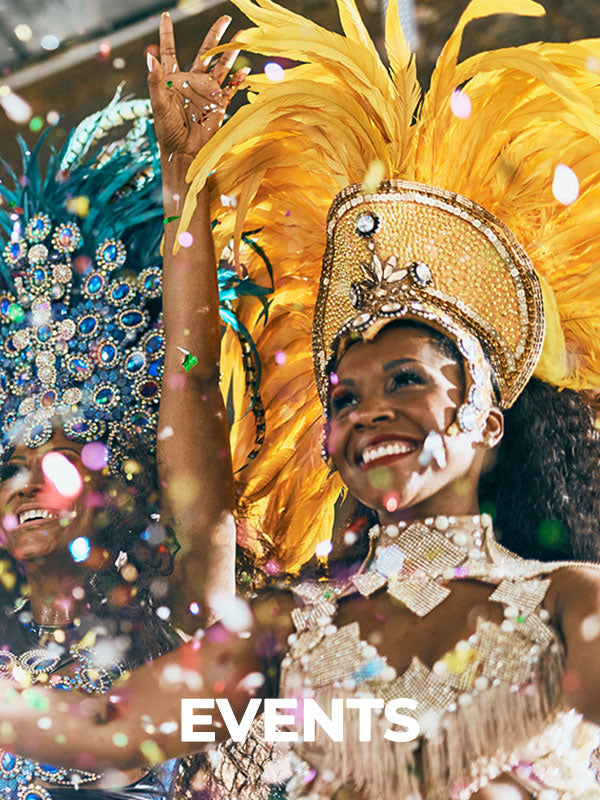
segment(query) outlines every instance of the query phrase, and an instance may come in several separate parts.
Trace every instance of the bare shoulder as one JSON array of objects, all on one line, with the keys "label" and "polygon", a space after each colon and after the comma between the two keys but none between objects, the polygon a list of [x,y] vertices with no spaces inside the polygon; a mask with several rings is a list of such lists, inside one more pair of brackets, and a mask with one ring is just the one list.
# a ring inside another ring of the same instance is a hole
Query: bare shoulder
[{"label": "bare shoulder", "polygon": [[600,609],[600,565],[589,563],[576,563],[570,564],[566,561],[564,566],[554,571],[550,577],[551,583],[546,597],[545,604],[551,615],[561,617],[570,611],[584,613],[594,613],[596,609]]}]

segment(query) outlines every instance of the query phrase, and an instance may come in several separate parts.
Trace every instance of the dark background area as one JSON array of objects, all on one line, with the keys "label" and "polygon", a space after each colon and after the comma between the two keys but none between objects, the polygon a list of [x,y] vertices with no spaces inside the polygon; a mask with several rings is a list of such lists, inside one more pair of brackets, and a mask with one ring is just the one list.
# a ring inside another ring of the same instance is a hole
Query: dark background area
[{"label": "dark background area", "polygon": [[[119,83],[125,82],[124,94],[146,97],[146,66],[144,52],[145,46],[157,40],[159,12],[168,9],[173,16],[181,65],[189,64],[211,22],[224,12],[233,16],[231,31],[248,24],[232,5],[221,0],[182,0],[177,4],[152,0],[0,0],[0,93],[14,91],[31,105],[32,117],[28,122],[15,124],[0,110],[0,154],[11,163],[19,163],[15,135],[20,132],[30,144],[57,114],[62,118],[50,136],[58,147],[72,126],[108,103]],[[477,51],[539,40],[562,41],[600,36],[600,16],[597,0],[543,0],[547,13],[543,18],[520,18],[513,15],[502,15],[474,22],[467,29],[462,55],[467,56]],[[417,34],[416,53],[421,82],[426,85],[440,50],[467,3],[462,0],[404,0],[403,13],[407,15]],[[332,29],[340,29],[334,0],[282,0],[284,5]],[[383,25],[383,0],[357,0],[373,39],[380,45]],[[254,69],[262,69],[263,63],[257,59],[252,64]]]}]

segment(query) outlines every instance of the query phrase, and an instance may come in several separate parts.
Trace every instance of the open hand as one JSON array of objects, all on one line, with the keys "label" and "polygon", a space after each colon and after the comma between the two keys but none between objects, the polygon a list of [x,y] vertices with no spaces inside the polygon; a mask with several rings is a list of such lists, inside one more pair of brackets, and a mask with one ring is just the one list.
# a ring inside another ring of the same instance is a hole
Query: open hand
[{"label": "open hand", "polygon": [[240,69],[222,86],[237,56],[240,50],[231,50],[223,53],[213,67],[208,71],[209,61],[203,55],[218,44],[231,20],[229,16],[222,16],[211,26],[188,73],[179,69],[176,53],[172,20],[168,14],[163,13],[160,25],[160,61],[150,47],[147,54],[149,71],[148,83],[156,134],[163,158],[176,154],[195,156],[220,126],[229,102],[248,74],[249,68]]}]

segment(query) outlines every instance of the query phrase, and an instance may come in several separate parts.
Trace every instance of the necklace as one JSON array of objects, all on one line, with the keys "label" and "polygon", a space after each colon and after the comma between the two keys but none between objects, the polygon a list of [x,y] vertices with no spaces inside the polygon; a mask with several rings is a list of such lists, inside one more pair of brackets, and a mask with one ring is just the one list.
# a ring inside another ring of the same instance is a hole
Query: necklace
[{"label": "necklace", "polygon": [[[65,691],[78,690],[90,694],[105,693],[122,674],[125,668],[123,663],[117,662],[109,666],[99,664],[92,649],[87,644],[86,639],[62,646],[56,639],[55,634],[61,630],[67,635],[76,631],[76,625],[54,626],[38,625],[31,620],[23,623],[26,630],[35,636],[41,646],[27,650],[19,655],[4,650],[0,652],[0,676],[16,681],[22,686],[46,683]],[[70,786],[76,789],[81,785],[91,783],[100,779],[101,775],[89,771],[60,768],[26,759],[0,749],[0,793],[4,800],[51,800],[51,793],[39,781],[53,785]],[[71,663],[77,664],[72,674],[56,674],[57,670]]]},{"label": "necklace", "polygon": [[370,545],[367,557],[358,572],[350,578],[350,583],[362,595],[367,597],[385,586],[389,594],[419,616],[426,616],[452,592],[447,582],[460,578],[465,578],[480,571],[487,558],[486,544],[492,535],[492,519],[488,514],[463,517],[443,516],[432,517],[416,522],[374,526],[369,532]]}]

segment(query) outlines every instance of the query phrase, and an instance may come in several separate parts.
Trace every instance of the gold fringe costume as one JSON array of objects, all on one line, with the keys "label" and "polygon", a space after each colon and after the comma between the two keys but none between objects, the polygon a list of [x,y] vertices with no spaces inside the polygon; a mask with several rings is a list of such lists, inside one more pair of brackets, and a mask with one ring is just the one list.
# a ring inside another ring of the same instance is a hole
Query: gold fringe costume
[{"label": "gold fringe costume", "polygon": [[[441,53],[427,94],[420,93],[414,61],[401,31],[396,0],[389,1],[384,38],[389,70],[383,65],[352,0],[337,0],[343,34],[334,34],[268,0],[233,0],[256,26],[242,32],[237,42],[245,50],[299,61],[277,85],[260,75],[248,79],[252,99],[215,135],[190,168],[191,187],[179,226],[184,230],[194,210],[196,193],[209,181],[218,251],[233,239],[236,260],[251,261],[240,247],[242,230],[256,229],[273,265],[274,285],[269,323],[263,326],[259,309],[243,301],[238,310],[262,357],[266,434],[263,450],[239,476],[239,522],[247,544],[276,559],[287,571],[299,568],[331,534],[335,503],[344,487],[320,460],[322,417],[332,368],[352,339],[373,337],[389,321],[400,318],[421,320],[450,336],[464,358],[468,389],[450,433],[479,430],[492,402],[509,409],[532,375],[560,388],[590,390],[600,385],[600,241],[595,230],[600,198],[600,41],[528,45],[482,53],[458,63],[463,30],[471,20],[505,12],[538,17],[544,9],[532,0],[472,0]],[[551,573],[563,565],[524,561],[496,544],[488,524],[473,520],[465,538],[458,521],[443,517],[401,529],[371,530],[375,547],[363,571],[344,586],[300,583],[292,589],[304,605],[292,614],[297,630],[282,666],[281,696],[308,691],[322,701],[371,691],[374,696],[408,696],[417,700],[421,735],[415,747],[390,745],[379,731],[370,745],[321,741],[312,749],[306,742],[296,754],[334,774],[328,784],[321,769],[311,789],[314,797],[329,797],[350,780],[364,798],[466,799],[501,773],[511,773],[533,797],[590,800],[600,795],[587,764],[599,732],[560,704],[565,652],[542,607]],[[503,605],[505,620],[500,626],[480,621],[474,633],[430,669],[417,660],[400,677],[360,639],[359,623],[336,628],[337,599],[356,590],[366,596],[385,589],[418,616],[429,614],[464,576],[496,587],[489,601]],[[232,391],[238,420],[231,431],[235,465],[240,467],[253,446],[254,432],[243,407],[244,378],[235,338],[226,334],[223,352],[224,391]],[[259,797],[257,777],[269,752],[256,760],[241,748],[225,746],[219,776],[228,796]],[[564,173],[577,189],[565,200],[559,184]],[[237,215],[220,206],[221,195],[236,196]],[[304,791],[288,784],[289,798]]]},{"label": "gold fringe costume", "polygon": [[[422,97],[412,57],[399,25],[395,0],[389,2],[385,34],[389,70],[383,65],[352,0],[337,0],[344,35],[332,33],[268,0],[234,2],[257,26],[242,32],[237,44],[249,51],[299,60],[301,65],[286,71],[284,81],[272,84],[264,75],[248,78],[251,103],[240,109],[203,149],[189,170],[191,187],[180,224],[184,231],[195,207],[195,195],[209,178],[217,252],[233,238],[237,254],[243,230],[262,228],[259,238],[273,265],[275,287],[267,326],[254,303],[242,301],[238,313],[255,340],[262,362],[262,386],[267,432],[261,453],[238,477],[240,526],[250,547],[269,539],[283,568],[296,569],[313,555],[316,544],[331,535],[335,502],[344,489],[338,476],[329,474],[319,455],[322,423],[319,397],[311,375],[311,330],[320,276],[328,210],[336,193],[351,183],[375,190],[382,178],[416,182],[470,199],[510,230],[531,261],[543,296],[546,337],[534,375],[561,387],[586,390],[600,385],[599,242],[596,232],[600,192],[600,131],[599,40],[566,44],[540,43],[481,53],[458,63],[463,28],[473,19],[506,12],[539,17],[544,9],[532,0],[472,0],[440,55],[428,92]],[[232,390],[237,421],[232,431],[234,464],[241,468],[255,441],[251,415],[244,416],[244,377],[237,340],[227,332],[223,349],[224,391]],[[579,180],[579,197],[570,205],[560,205],[552,192],[552,177],[558,164],[568,164]],[[453,92],[462,85],[473,111],[465,120],[452,111]],[[247,251],[242,257],[259,280],[264,266]],[[236,216],[219,202],[223,194],[237,198]]]}]

